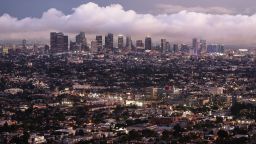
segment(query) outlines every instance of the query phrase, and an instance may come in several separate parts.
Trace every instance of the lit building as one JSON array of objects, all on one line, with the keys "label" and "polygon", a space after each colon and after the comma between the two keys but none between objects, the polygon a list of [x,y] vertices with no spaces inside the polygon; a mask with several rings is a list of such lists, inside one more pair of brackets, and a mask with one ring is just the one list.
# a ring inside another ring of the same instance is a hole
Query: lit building
[{"label": "lit building", "polygon": [[152,100],[154,100],[158,99],[160,91],[162,91],[158,88],[154,87],[150,87],[146,88],[146,95],[150,97],[149,98]]},{"label": "lit building", "polygon": [[9,54],[9,48],[7,47],[3,47],[2,50],[2,54]]},{"label": "lit building", "polygon": [[68,36],[66,36],[62,33],[51,32],[50,35],[50,41],[51,51],[52,53],[56,53],[67,52],[68,50]]},{"label": "lit building", "polygon": [[214,95],[222,95],[224,92],[224,88],[222,87],[212,87],[210,88],[209,89],[209,93],[213,94]]}]

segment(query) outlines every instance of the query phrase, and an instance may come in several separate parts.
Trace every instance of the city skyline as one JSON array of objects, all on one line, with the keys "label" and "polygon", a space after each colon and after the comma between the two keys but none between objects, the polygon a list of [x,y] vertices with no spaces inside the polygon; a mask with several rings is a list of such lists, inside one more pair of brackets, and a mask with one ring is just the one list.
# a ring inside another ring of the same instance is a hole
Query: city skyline
[{"label": "city skyline", "polygon": [[[94,2],[87,3],[84,3],[74,8],[68,13],[55,8],[51,8],[44,12],[41,17],[30,16],[19,18],[14,15],[9,15],[7,11],[0,18],[0,27],[1,29],[0,40],[18,40],[22,39],[41,40],[48,40],[48,33],[51,31],[63,32],[69,35],[74,35],[83,30],[88,38],[92,37],[93,39],[95,35],[111,33],[115,35],[121,34],[126,35],[130,35],[136,39],[140,39],[147,35],[149,35],[155,39],[165,38],[171,41],[178,42],[184,41],[189,42],[191,38],[197,37],[226,44],[243,45],[249,45],[253,46],[255,44],[254,39],[256,36],[256,24],[255,15],[243,13],[240,15],[236,12],[229,13],[212,6],[204,6],[205,10],[200,6],[179,6],[175,8],[169,4],[164,5],[174,11],[166,11],[162,4],[161,13],[149,12],[138,12],[134,10],[127,10],[128,5],[114,4],[98,4]],[[216,14],[214,10],[221,12]],[[160,6],[161,2],[157,5]]]},{"label": "city skyline", "polygon": [[252,144],[256,144],[256,6],[256,2],[252,0],[243,1],[239,0],[139,0],[135,1],[115,0],[96,0],[92,1],[86,0],[10,0],[6,1],[2,0],[0,6],[0,144],[128,144]]}]

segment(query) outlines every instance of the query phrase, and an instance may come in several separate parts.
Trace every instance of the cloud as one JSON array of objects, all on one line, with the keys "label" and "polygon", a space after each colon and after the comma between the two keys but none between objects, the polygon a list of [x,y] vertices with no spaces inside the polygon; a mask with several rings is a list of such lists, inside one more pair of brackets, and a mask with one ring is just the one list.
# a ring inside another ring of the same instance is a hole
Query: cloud
[{"label": "cloud", "polygon": [[201,6],[193,7],[187,7],[179,5],[163,4],[160,4],[156,5],[156,8],[158,12],[163,13],[170,13],[168,14],[177,13],[181,11],[185,11],[183,10],[190,12],[206,13],[213,14],[234,14],[235,12],[233,10],[222,7],[214,6],[216,7],[199,7]]},{"label": "cloud", "polygon": [[74,34],[83,31],[88,35],[103,34],[110,32],[116,34],[120,34],[120,33],[134,36],[142,38],[146,35],[151,35],[154,39],[158,39],[162,37],[166,38],[171,41],[189,41],[194,37],[202,38],[215,42],[238,44],[253,44],[256,37],[256,15],[249,16],[245,15],[217,14],[183,11],[175,13],[169,14],[151,15],[153,14],[139,14],[132,10],[126,11],[121,5],[117,4],[101,7],[94,3],[87,3],[73,9],[72,13],[67,15],[60,11],[52,8],[42,14],[41,18],[33,18],[29,17],[22,19],[18,19],[7,14],[2,15],[0,18],[0,39],[24,39],[22,38],[31,39],[49,39],[49,32],[54,31],[60,31],[69,34]]}]

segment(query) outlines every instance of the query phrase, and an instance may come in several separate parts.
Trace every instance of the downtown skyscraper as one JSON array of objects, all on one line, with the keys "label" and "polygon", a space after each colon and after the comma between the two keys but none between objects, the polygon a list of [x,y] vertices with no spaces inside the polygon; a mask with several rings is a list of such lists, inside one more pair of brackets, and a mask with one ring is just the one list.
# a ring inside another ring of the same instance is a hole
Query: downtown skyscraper
[{"label": "downtown skyscraper", "polygon": [[125,48],[131,50],[133,46],[132,45],[132,41],[131,36],[126,36],[126,44]]},{"label": "downtown skyscraper", "polygon": [[85,36],[85,33],[84,32],[80,32],[76,37],[76,43],[78,46],[80,51],[84,51],[87,50],[87,40]]},{"label": "downtown skyscraper", "polygon": [[196,56],[198,56],[199,48],[199,42],[197,38],[194,38],[192,41],[192,54]]},{"label": "downtown skyscraper", "polygon": [[109,34],[105,36],[105,49],[108,53],[108,51],[112,51],[114,47],[114,35],[111,33],[107,33]]},{"label": "downtown skyscraper", "polygon": [[123,49],[124,45],[124,39],[123,35],[119,35],[118,38],[118,49]]},{"label": "downtown skyscraper", "polygon": [[166,39],[161,39],[161,52],[166,52],[167,50],[167,43]]},{"label": "downtown skyscraper", "polygon": [[51,32],[50,35],[50,40],[51,52],[54,53],[58,53],[67,52],[68,50],[68,36],[67,36],[62,33]]},{"label": "downtown skyscraper", "polygon": [[152,48],[152,41],[151,37],[147,36],[145,39],[145,50],[151,50]]},{"label": "downtown skyscraper", "polygon": [[103,37],[101,35],[97,35],[96,38],[97,47],[97,51],[100,52],[103,50]]}]

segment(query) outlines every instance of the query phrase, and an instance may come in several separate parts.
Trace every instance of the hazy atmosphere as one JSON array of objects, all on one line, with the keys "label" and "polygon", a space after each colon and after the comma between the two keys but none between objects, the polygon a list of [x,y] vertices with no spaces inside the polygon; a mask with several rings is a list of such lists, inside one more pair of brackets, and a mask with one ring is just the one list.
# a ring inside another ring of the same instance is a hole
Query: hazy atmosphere
[{"label": "hazy atmosphere", "polygon": [[151,0],[127,1],[116,0],[110,1],[95,1],[75,0],[77,1],[65,0],[60,2],[60,0],[54,0],[36,1],[30,0],[22,2],[17,0],[10,0],[8,1],[1,1],[0,20],[0,39],[5,40],[18,40],[23,38],[35,40],[47,40],[50,31],[60,31],[71,34],[83,31],[88,35],[93,35],[111,32],[117,34],[132,35],[136,37],[142,37],[149,35],[155,38],[164,37],[173,41],[190,41],[191,38],[196,37],[207,39],[209,41],[215,41],[227,44],[255,44],[254,40],[256,37],[256,26],[255,1],[249,0],[245,3],[241,0],[234,1],[230,0],[218,0],[214,1],[206,0],[165,0],[155,1]]}]

